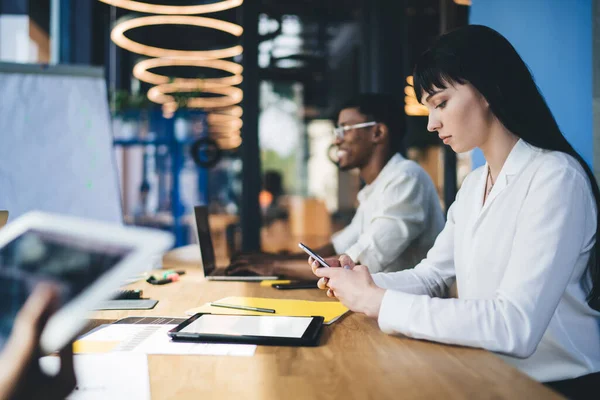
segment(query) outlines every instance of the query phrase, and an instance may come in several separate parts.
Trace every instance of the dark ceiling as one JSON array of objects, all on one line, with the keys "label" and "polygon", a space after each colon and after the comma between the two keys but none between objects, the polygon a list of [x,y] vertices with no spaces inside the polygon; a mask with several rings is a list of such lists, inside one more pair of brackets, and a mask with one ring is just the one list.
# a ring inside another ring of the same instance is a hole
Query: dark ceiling
[{"label": "dark ceiling", "polygon": [[[305,86],[306,102],[318,105],[330,102],[326,99],[332,92],[346,94],[360,90],[360,80],[366,79],[361,74],[370,64],[372,42],[365,42],[365,30],[373,29],[372,22],[364,15],[375,6],[385,6],[390,15],[385,17],[387,21],[396,21],[402,32],[399,37],[391,38],[384,36],[384,51],[402,52],[401,61],[409,66],[440,31],[440,7],[443,1],[453,5],[452,0],[245,0],[259,2],[261,18],[276,22],[277,29],[264,33],[260,38],[261,59],[260,78],[265,80],[302,82]],[[226,33],[200,27],[164,25],[137,29],[127,32],[128,37],[148,45],[179,50],[205,50],[234,46],[240,39]],[[108,65],[109,49],[109,37],[111,26],[111,7],[97,0],[71,0],[91,3],[93,7],[91,19],[92,31],[92,43],[82,45],[89,47],[92,57],[91,63]],[[24,0],[29,2],[29,15],[43,30],[49,30],[50,0]],[[155,71],[162,74],[185,77],[213,77],[226,75],[210,69],[177,67]],[[118,86],[128,89],[131,70],[140,57],[118,49],[122,72]],[[302,26],[295,34],[298,45],[289,45],[289,35],[282,31],[283,22],[292,15]],[[205,16],[242,24],[242,12],[239,8],[206,15]],[[213,3],[217,0],[143,0],[148,3],[178,5],[197,5],[201,3]],[[116,9],[116,19],[131,16],[130,10]],[[395,65],[400,73],[407,65]]]},{"label": "dark ceiling", "polygon": [[357,19],[361,7],[364,2],[363,0],[261,0],[261,10],[273,17],[285,15],[297,15],[308,21],[325,21],[335,23]]}]

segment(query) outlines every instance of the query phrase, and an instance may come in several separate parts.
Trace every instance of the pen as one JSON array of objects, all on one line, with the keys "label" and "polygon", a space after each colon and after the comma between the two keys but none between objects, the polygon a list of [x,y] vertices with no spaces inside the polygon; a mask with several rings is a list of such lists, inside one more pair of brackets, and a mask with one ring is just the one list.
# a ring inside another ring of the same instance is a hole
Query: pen
[{"label": "pen", "polygon": [[270,313],[274,313],[277,312],[273,309],[264,308],[252,307],[248,306],[236,305],[217,303],[211,303],[211,306],[218,307],[226,308],[243,310]]}]

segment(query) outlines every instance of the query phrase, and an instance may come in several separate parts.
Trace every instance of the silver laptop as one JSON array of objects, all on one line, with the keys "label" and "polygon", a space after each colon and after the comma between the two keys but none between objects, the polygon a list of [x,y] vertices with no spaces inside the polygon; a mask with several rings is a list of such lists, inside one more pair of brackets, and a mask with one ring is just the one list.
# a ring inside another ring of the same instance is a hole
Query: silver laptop
[{"label": "silver laptop", "polygon": [[245,275],[227,275],[225,272],[228,266],[217,266],[209,225],[209,214],[207,206],[196,206],[194,209],[197,231],[198,242],[200,249],[202,264],[205,276],[207,280],[222,281],[251,281],[274,280],[279,278],[276,276]]}]

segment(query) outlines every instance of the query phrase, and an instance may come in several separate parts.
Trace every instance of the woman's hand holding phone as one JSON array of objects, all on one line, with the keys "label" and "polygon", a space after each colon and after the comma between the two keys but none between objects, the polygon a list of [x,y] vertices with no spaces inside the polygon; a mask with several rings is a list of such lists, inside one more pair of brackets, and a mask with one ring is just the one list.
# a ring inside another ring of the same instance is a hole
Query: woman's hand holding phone
[{"label": "woman's hand holding phone", "polygon": [[[325,260],[330,267],[334,268],[338,268],[353,269],[355,265],[353,261],[347,254],[343,254],[338,257],[340,258],[333,257],[325,259]],[[319,279],[317,283],[318,288],[323,289],[327,289],[327,296],[330,297],[335,298],[335,295],[331,289],[327,285],[329,279],[324,277]],[[316,274],[316,270],[322,267],[319,262],[312,257],[309,257],[308,262],[311,267],[312,271]]]}]

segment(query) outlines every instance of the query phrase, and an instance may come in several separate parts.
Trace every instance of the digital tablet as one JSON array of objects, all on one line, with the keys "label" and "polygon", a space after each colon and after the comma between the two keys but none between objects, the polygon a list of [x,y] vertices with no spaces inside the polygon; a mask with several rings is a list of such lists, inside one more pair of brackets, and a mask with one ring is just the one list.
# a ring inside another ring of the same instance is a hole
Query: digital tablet
[{"label": "digital tablet", "polygon": [[264,315],[230,315],[203,313],[197,313],[167,333],[174,340],[187,341],[254,344],[286,346],[317,346],[324,319],[322,316],[300,317]]},{"label": "digital tablet", "polygon": [[41,351],[47,354],[59,350],[69,343],[85,325],[90,312],[105,300],[112,298],[119,287],[130,277],[148,269],[152,257],[169,249],[174,242],[171,233],[143,228],[126,227],[122,225],[38,212],[33,212],[24,215],[0,230],[0,349],[6,341],[11,332],[15,317],[38,282],[49,282],[58,288],[60,305],[48,321],[41,335],[40,342]]}]

